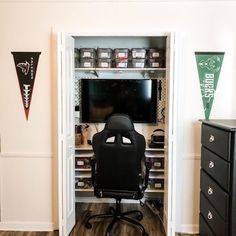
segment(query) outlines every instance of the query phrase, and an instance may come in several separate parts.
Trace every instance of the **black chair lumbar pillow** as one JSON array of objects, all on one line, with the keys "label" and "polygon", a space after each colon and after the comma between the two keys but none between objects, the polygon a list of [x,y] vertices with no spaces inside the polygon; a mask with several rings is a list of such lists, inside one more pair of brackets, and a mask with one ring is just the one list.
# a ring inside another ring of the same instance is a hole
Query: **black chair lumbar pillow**
[{"label": "black chair lumbar pillow", "polygon": [[[94,195],[98,198],[112,198],[116,199],[116,208],[110,207],[107,214],[93,215],[88,218],[85,225],[88,229],[92,227],[91,220],[97,218],[113,218],[106,230],[106,236],[110,236],[114,224],[120,220],[130,223],[138,227],[141,231],[143,236],[148,236],[148,235],[143,226],[138,221],[142,220],[143,216],[142,212],[137,210],[121,213],[121,199],[131,199],[140,200],[144,196],[144,192],[147,186],[149,171],[149,164],[145,159],[145,139],[142,135],[135,131],[133,123],[129,116],[122,114],[113,114],[108,119],[103,130],[93,136],[92,143],[94,154],[94,156],[91,161],[92,169],[92,182],[94,189]],[[136,218],[128,217],[130,215]]]}]

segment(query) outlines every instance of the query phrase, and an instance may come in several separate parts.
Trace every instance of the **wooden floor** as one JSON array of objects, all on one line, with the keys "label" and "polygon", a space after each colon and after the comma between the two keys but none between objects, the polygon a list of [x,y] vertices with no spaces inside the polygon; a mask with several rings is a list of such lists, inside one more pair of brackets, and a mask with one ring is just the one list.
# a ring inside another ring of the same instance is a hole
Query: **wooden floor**
[{"label": "wooden floor", "polygon": [[[101,220],[96,220],[93,225],[92,229],[86,229],[85,224],[86,220],[90,215],[102,213],[106,213],[110,206],[115,206],[112,204],[102,203],[96,204],[78,204],[77,206],[79,214],[78,215],[77,223],[75,227],[70,236],[76,236],[80,235],[87,236],[99,236],[105,235],[105,231],[108,225],[111,221],[111,219]],[[139,210],[143,212],[144,217],[141,223],[149,235],[150,236],[165,236],[164,231],[161,223],[158,217],[153,214],[146,206],[142,207],[138,204],[122,204],[122,211]],[[114,225],[114,228],[112,232],[112,236],[141,236],[141,231],[136,227],[122,221],[121,221]]]},{"label": "wooden floor", "polygon": [[[70,236],[101,236],[105,234],[106,228],[111,220],[109,219],[103,220],[99,222],[97,221],[94,222],[92,229],[86,229],[85,224],[87,217],[94,214],[104,213],[108,211],[109,206],[114,206],[113,204],[101,203],[90,203],[86,204],[85,203],[76,205],[77,211],[77,222],[74,228],[70,234]],[[144,216],[143,220],[141,222],[147,232],[151,236],[165,236],[164,231],[161,223],[158,217],[153,214],[146,206],[142,207],[138,204],[122,204],[122,211],[136,210],[138,209],[142,211]],[[139,229],[127,223],[119,222],[114,225],[113,232],[112,236],[141,236],[141,233]],[[18,232],[0,231],[0,236],[58,236],[58,231],[50,232]]]}]

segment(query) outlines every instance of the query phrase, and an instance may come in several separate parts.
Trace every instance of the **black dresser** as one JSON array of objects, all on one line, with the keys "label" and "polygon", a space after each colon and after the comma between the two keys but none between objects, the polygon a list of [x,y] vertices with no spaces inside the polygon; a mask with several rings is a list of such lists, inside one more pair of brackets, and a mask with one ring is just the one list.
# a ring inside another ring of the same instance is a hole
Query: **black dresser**
[{"label": "black dresser", "polygon": [[201,141],[202,145],[201,152],[201,175],[200,184],[201,188],[200,197],[200,216],[199,221],[200,227],[199,231],[201,236],[236,236],[236,140],[235,136],[236,130],[236,120],[211,120],[207,121],[202,121],[202,130]]}]

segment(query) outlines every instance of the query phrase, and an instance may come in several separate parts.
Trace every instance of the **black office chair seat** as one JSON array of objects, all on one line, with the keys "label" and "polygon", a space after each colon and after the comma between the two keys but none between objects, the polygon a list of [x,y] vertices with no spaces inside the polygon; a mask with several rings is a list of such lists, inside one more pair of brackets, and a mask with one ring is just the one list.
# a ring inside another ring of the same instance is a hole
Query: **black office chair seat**
[{"label": "black office chair seat", "polygon": [[149,164],[145,159],[145,140],[142,135],[135,131],[134,126],[131,120],[127,115],[121,114],[113,114],[108,120],[105,126],[104,130],[94,135],[92,142],[94,153],[94,157],[91,161],[92,171],[92,183],[94,187],[94,195],[98,198],[114,198],[116,201],[116,206],[109,208],[107,213],[103,214],[93,215],[88,218],[85,225],[88,229],[92,228],[91,221],[96,218],[112,218],[111,222],[107,227],[105,235],[110,236],[112,231],[112,229],[116,222],[121,221],[127,222],[137,227],[141,230],[142,236],[149,236],[140,222],[143,218],[142,212],[138,210],[134,210],[125,212],[121,212],[121,199],[131,199],[138,200],[142,199],[145,190],[147,186],[149,171]]}]

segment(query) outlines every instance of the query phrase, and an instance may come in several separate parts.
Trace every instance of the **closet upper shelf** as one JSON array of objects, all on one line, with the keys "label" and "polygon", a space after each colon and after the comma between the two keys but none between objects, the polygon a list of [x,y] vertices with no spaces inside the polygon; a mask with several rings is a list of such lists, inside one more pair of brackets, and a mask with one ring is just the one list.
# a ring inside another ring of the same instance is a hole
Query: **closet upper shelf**
[{"label": "closet upper shelf", "polygon": [[137,78],[141,75],[142,78],[165,78],[166,74],[166,68],[75,68],[75,74],[77,79],[90,77],[99,78],[110,78],[112,75],[112,78],[133,77]]}]

